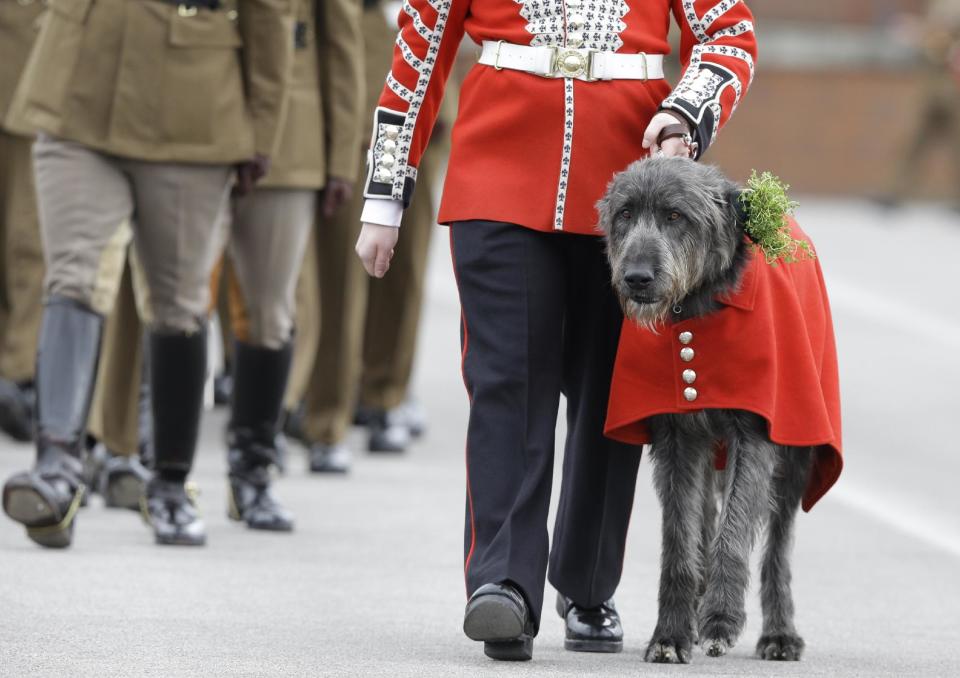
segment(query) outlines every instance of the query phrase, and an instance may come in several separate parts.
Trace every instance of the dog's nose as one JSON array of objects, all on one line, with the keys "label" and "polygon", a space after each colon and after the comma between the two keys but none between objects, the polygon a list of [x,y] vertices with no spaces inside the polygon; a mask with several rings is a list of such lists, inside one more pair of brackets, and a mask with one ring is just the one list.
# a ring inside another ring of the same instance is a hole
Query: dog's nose
[{"label": "dog's nose", "polygon": [[624,277],[626,284],[633,290],[644,290],[655,279],[652,267],[643,266],[634,268],[628,271]]}]

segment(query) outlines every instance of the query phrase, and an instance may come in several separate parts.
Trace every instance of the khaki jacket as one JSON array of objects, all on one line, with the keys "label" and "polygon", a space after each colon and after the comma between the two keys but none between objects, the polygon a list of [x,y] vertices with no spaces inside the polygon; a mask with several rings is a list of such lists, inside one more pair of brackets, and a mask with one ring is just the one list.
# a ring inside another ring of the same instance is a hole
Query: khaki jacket
[{"label": "khaki jacket", "polygon": [[39,18],[47,3],[40,0],[0,0],[0,126],[8,131],[16,132],[4,123],[15,90],[37,34]]},{"label": "khaki jacket", "polygon": [[321,189],[329,176],[349,178],[356,176],[359,161],[356,150],[366,128],[362,126],[363,42],[360,25],[361,0],[297,0],[293,66],[278,149],[272,160],[271,169],[260,186]]},{"label": "khaki jacket", "polygon": [[293,0],[229,0],[221,11],[195,10],[155,0],[49,0],[49,8],[15,96],[12,113],[16,124],[123,157],[162,162],[232,163],[251,158],[255,153],[274,154],[292,57]]}]

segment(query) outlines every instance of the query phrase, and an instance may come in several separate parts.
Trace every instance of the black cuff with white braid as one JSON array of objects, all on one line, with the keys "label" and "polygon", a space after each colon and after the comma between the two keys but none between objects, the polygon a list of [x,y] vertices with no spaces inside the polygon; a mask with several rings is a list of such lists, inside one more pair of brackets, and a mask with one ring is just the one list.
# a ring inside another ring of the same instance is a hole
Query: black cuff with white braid
[{"label": "black cuff with white braid", "polygon": [[[402,130],[406,116],[402,113],[383,108],[377,108],[375,113],[376,117],[368,157],[367,177],[364,195],[369,198],[394,198],[403,200],[404,208],[409,206],[416,180],[416,170],[405,166],[401,169],[398,159],[398,152]],[[397,172],[404,172],[402,184],[402,196],[396,194]]]},{"label": "black cuff with white braid", "polygon": [[713,63],[702,63],[694,78],[685,77],[670,96],[663,103],[660,108],[679,113],[690,122],[693,129],[692,137],[698,144],[697,159],[703,155],[713,141],[720,121],[721,109],[719,101],[721,92],[736,76],[729,70]]}]

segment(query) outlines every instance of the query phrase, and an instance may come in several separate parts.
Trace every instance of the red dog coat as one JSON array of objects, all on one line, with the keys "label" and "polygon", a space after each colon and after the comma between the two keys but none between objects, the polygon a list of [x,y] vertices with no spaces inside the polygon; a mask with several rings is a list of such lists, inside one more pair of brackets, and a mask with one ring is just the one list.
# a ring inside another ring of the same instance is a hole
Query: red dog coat
[{"label": "red dog coat", "polygon": [[[651,442],[645,419],[656,414],[689,412],[712,408],[739,409],[753,412],[767,419],[770,439],[778,444],[794,446],[818,446],[814,466],[803,499],[803,509],[808,512],[838,478],[842,468],[841,425],[838,370],[830,308],[819,261],[814,258],[791,264],[767,265],[760,254],[754,253],[746,266],[739,289],[718,299],[724,308],[706,316],[669,324],[655,334],[626,319],[623,327],[614,370],[605,433],[613,439],[635,444]],[[792,220],[794,238],[810,240]]]}]

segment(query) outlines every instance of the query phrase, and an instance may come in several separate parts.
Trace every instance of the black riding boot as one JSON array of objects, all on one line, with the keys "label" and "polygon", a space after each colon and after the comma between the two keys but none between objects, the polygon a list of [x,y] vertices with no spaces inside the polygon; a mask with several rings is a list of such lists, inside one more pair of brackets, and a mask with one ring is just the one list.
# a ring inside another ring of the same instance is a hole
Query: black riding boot
[{"label": "black riding boot", "polygon": [[206,538],[205,527],[185,486],[186,478],[191,469],[198,439],[206,371],[206,331],[200,331],[190,334],[150,332],[149,350],[152,396],[154,446],[154,477],[148,482],[142,509],[146,520],[154,528],[157,544],[204,545]]},{"label": "black riding boot", "polygon": [[53,297],[45,305],[38,347],[36,377],[37,399],[37,461],[33,470],[12,476],[3,487],[3,509],[9,516],[26,527],[28,538],[46,547],[61,548],[71,545],[76,513],[81,503],[85,489],[82,478],[81,450],[95,382],[103,318],[78,302],[62,297]]},{"label": "black riding boot", "polygon": [[277,440],[284,395],[292,357],[291,344],[277,350],[236,342],[232,415],[228,432],[228,457],[230,490],[228,515],[231,519],[245,522],[252,529],[288,531],[293,529],[293,516],[273,498],[270,492],[270,466],[279,463]]}]

